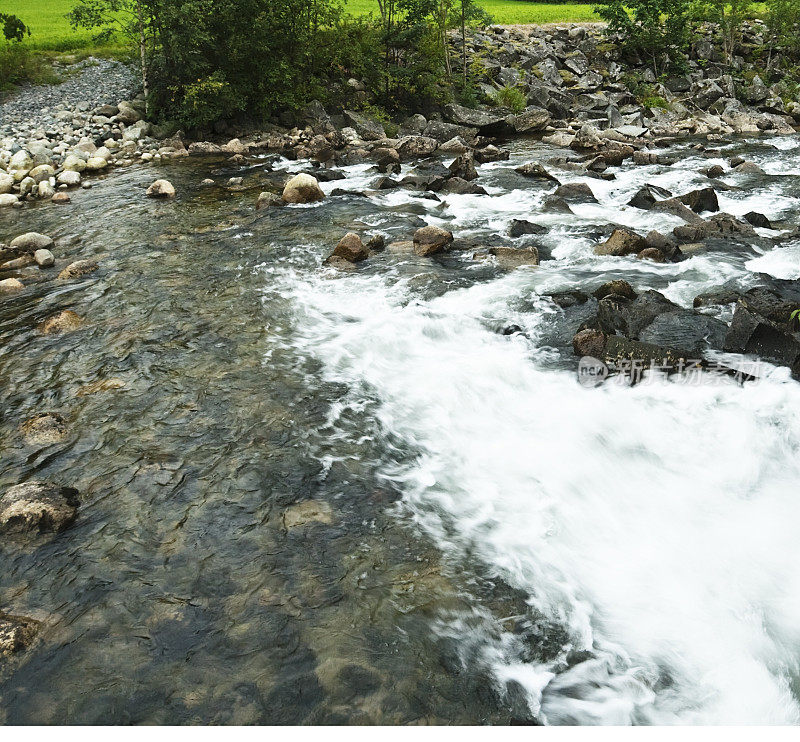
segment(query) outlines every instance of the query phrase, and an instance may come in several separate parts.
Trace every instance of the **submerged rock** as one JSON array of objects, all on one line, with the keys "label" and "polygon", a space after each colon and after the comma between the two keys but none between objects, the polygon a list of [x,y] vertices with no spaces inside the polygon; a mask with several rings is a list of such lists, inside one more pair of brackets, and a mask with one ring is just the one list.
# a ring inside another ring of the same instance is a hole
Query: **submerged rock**
[{"label": "submerged rock", "polygon": [[19,427],[26,443],[34,445],[46,445],[59,442],[65,438],[68,432],[66,421],[60,415],[53,413],[39,413],[26,421]]},{"label": "submerged rock", "polygon": [[7,294],[16,293],[24,288],[24,284],[16,278],[10,278],[6,279],[0,280],[0,295]]},{"label": "submerged rock", "polygon": [[535,266],[539,266],[539,253],[536,247],[532,246],[527,248],[498,247],[490,248],[489,252],[496,258],[499,266],[506,269],[513,269],[524,265]]},{"label": "submerged rock", "polygon": [[308,500],[292,506],[284,510],[283,519],[284,525],[287,529],[291,529],[303,526],[312,523],[316,523],[329,524],[333,522],[333,513],[331,507],[327,502],[316,500]]},{"label": "submerged rock", "polygon": [[28,232],[13,239],[9,246],[23,252],[28,252],[32,253],[40,249],[48,249],[52,247],[54,243],[53,239],[46,235],[34,232]]},{"label": "submerged rock", "polygon": [[280,207],[285,205],[284,200],[277,194],[269,192],[261,192],[258,197],[256,205],[257,210],[270,207]]},{"label": "submerged rock", "polygon": [[549,173],[540,163],[534,162],[530,162],[515,168],[515,172],[519,173],[525,177],[535,179],[542,179],[557,183],[561,182],[554,176]]},{"label": "submerged rock", "polygon": [[77,515],[78,497],[77,490],[42,481],[31,481],[8,488],[0,498],[0,533],[13,534],[56,532],[63,530],[73,523]]},{"label": "submerged rock", "polygon": [[83,320],[78,314],[71,310],[65,310],[58,314],[49,318],[39,325],[38,329],[43,334],[58,334],[73,331],[79,328],[83,325]]},{"label": "submerged rock", "polygon": [[63,269],[58,275],[58,280],[67,280],[76,278],[93,272],[99,270],[99,265],[97,261],[89,259],[84,259],[73,262]]},{"label": "submerged rock", "polygon": [[40,623],[30,618],[0,612],[0,657],[8,657],[26,649],[31,645],[39,630]]}]

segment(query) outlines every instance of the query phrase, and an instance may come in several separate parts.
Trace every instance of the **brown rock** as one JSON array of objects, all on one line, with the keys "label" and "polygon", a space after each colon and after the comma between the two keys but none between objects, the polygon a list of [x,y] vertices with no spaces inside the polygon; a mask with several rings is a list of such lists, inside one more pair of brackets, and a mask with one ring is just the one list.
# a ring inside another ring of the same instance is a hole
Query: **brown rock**
[{"label": "brown rock", "polygon": [[8,488],[0,498],[0,533],[8,534],[56,532],[65,529],[75,520],[77,514],[78,496],[77,490],[42,481],[31,481]]},{"label": "brown rock", "polygon": [[40,623],[27,617],[15,616],[0,612],[0,657],[8,657],[26,649],[31,645],[40,627]]},{"label": "brown rock", "polygon": [[359,262],[369,257],[369,251],[357,234],[350,232],[345,235],[337,244],[330,258],[334,257],[338,257],[353,263]]},{"label": "brown rock", "polygon": [[648,247],[637,254],[637,258],[643,260],[648,260],[659,263],[665,263],[665,258],[662,252],[656,248]]},{"label": "brown rock", "polygon": [[490,248],[489,252],[496,257],[499,266],[506,269],[512,269],[526,265],[539,266],[539,255],[537,247],[531,246],[532,247],[522,249],[507,247],[496,247]]},{"label": "brown rock", "polygon": [[305,173],[299,173],[290,179],[285,185],[282,196],[285,203],[308,203],[323,200],[325,196],[316,179],[312,176]]},{"label": "brown rock", "polygon": [[603,360],[605,353],[606,335],[599,330],[588,329],[578,332],[573,338],[573,348],[576,355],[581,356],[589,356]]},{"label": "brown rock", "polygon": [[53,413],[40,413],[25,421],[20,427],[21,431],[26,443],[34,445],[47,445],[59,442],[65,438],[68,432],[66,421],[60,415]]},{"label": "brown rock", "polygon": [[417,255],[424,256],[429,256],[444,251],[446,247],[453,241],[453,233],[435,226],[427,226],[417,230],[414,235],[413,240],[414,251]]},{"label": "brown rock", "polygon": [[61,271],[58,275],[58,280],[67,280],[76,278],[93,272],[99,269],[99,264],[93,260],[79,260],[70,264]]},{"label": "brown rock", "polygon": [[593,292],[593,296],[599,300],[607,296],[614,295],[623,297],[632,301],[636,299],[637,294],[632,287],[627,281],[620,279],[616,279],[603,284]]},{"label": "brown rock", "polygon": [[77,329],[82,326],[83,322],[82,318],[72,310],[64,310],[59,314],[49,318],[39,325],[39,331],[43,334],[58,334],[72,331]]},{"label": "brown rock", "polygon": [[150,185],[146,192],[146,196],[151,198],[168,199],[174,198],[176,194],[174,186],[168,181],[164,179],[159,179]]},{"label": "brown rock", "polygon": [[596,255],[622,256],[636,254],[647,248],[646,240],[636,233],[626,229],[619,228],[614,230],[610,237],[603,243],[595,247],[594,251]]}]

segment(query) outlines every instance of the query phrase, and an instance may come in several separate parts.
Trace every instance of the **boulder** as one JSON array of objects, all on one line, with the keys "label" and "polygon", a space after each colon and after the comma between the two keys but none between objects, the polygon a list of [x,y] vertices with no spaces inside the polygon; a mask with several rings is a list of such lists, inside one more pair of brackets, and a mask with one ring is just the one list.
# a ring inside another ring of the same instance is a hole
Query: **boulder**
[{"label": "boulder", "polygon": [[318,181],[312,176],[305,173],[299,173],[290,179],[285,185],[282,196],[284,201],[291,204],[301,204],[319,201],[325,199],[325,195],[320,187]]},{"label": "boulder", "polygon": [[341,258],[349,262],[354,263],[359,262],[369,257],[369,250],[362,242],[361,238],[357,234],[350,232],[345,235],[337,244],[329,259],[334,257]]},{"label": "boulder", "polygon": [[83,320],[78,314],[71,310],[65,310],[60,313],[49,318],[40,324],[38,328],[42,334],[59,334],[73,331],[79,328],[83,325]]},{"label": "boulder", "polygon": [[39,249],[34,252],[34,259],[37,265],[41,268],[48,268],[53,266],[55,262],[54,254],[49,249]]},{"label": "boulder", "polygon": [[644,184],[628,202],[628,205],[637,208],[647,210],[651,209],[656,202],[662,199],[671,197],[671,193],[665,189],[649,184]]},{"label": "boulder", "polygon": [[58,175],[57,182],[60,185],[64,185],[68,187],[78,187],[81,183],[81,176],[79,172],[70,170],[65,170]]},{"label": "boulder", "polygon": [[472,153],[465,153],[458,156],[449,167],[449,171],[453,177],[460,178],[467,181],[475,180],[478,176],[475,166]]},{"label": "boulder", "polygon": [[636,233],[624,228],[616,228],[605,242],[595,247],[594,251],[596,255],[623,256],[639,253],[648,247],[645,239]]},{"label": "boulder", "polygon": [[535,179],[542,179],[557,183],[561,182],[549,173],[542,165],[536,162],[530,162],[515,168],[515,172],[519,173],[525,177]]},{"label": "boulder", "polygon": [[4,194],[0,194],[0,208],[5,207],[9,207],[13,206],[17,204],[19,200],[16,194],[10,193],[6,193]]},{"label": "boulder", "polygon": [[285,203],[279,195],[269,192],[261,192],[258,197],[256,207],[258,210],[270,207],[280,207],[285,205]]},{"label": "boulder", "polygon": [[96,172],[104,170],[108,167],[108,163],[106,159],[102,157],[94,156],[89,158],[86,162],[86,171]]},{"label": "boulder", "polygon": [[717,195],[713,188],[708,187],[695,190],[678,197],[680,201],[697,214],[704,212],[715,212],[719,211],[719,205]]},{"label": "boulder", "polygon": [[66,204],[71,202],[71,197],[66,193],[62,191],[55,193],[52,198],[52,203],[57,204]]},{"label": "boulder", "polygon": [[548,111],[540,108],[531,108],[521,113],[507,117],[506,121],[515,134],[521,134],[537,132],[544,130],[551,123],[551,117]]},{"label": "boulder", "polygon": [[386,135],[382,124],[362,114],[352,111],[346,110],[342,113],[348,127],[352,127],[363,140],[368,141],[373,141],[385,139]]},{"label": "boulder", "polygon": [[171,199],[175,197],[176,193],[174,186],[167,180],[163,179],[158,179],[149,186],[146,192],[146,196],[150,198],[163,199]]},{"label": "boulder", "polygon": [[11,241],[10,247],[22,252],[31,253],[41,249],[49,249],[54,245],[54,241],[51,237],[35,232],[29,232],[18,236]]},{"label": "boulder", "polygon": [[78,493],[75,489],[63,487],[52,483],[41,481],[31,481],[8,488],[0,498],[0,534],[26,534],[62,531],[74,522],[77,514]]},{"label": "boulder", "polygon": [[0,612],[0,658],[8,657],[26,649],[32,644],[39,630],[40,623],[32,619]]},{"label": "boulder", "polygon": [[414,234],[413,239],[413,246],[415,254],[422,256],[427,256],[443,252],[449,244],[453,241],[453,233],[435,226],[427,226],[417,230]]},{"label": "boulder", "polygon": [[499,266],[506,269],[513,269],[522,266],[539,266],[539,253],[536,247],[532,246],[527,248],[497,247],[490,248],[489,253],[495,257]]},{"label": "boulder", "polygon": [[69,154],[64,160],[62,164],[63,170],[68,171],[82,172],[87,168],[86,159],[80,157],[75,154]]},{"label": "boulder", "polygon": [[99,270],[99,265],[97,261],[89,259],[84,259],[73,262],[63,269],[58,275],[58,280],[70,280],[93,272]]},{"label": "boulder", "polygon": [[396,148],[400,158],[405,161],[427,157],[434,153],[439,147],[439,142],[434,138],[416,135],[409,135],[401,139],[398,143]]},{"label": "boulder", "polygon": [[545,226],[525,220],[513,219],[509,227],[508,235],[513,238],[531,234],[541,234],[547,231]]},{"label": "boulder", "polygon": [[0,295],[5,294],[16,293],[24,288],[24,284],[16,278],[10,278],[6,279],[0,280]]},{"label": "boulder", "polygon": [[594,291],[592,295],[599,300],[611,295],[615,295],[631,301],[636,299],[637,295],[630,283],[621,279],[615,279],[602,284],[599,288]]},{"label": "boulder", "polygon": [[752,211],[744,215],[743,219],[754,227],[758,228],[773,229],[770,220],[763,214]]},{"label": "boulder", "polygon": [[13,190],[14,180],[13,176],[9,174],[4,172],[0,172],[0,195],[5,194],[9,194]]},{"label": "boulder", "polygon": [[568,202],[579,203],[597,203],[597,200],[588,184],[583,182],[575,182],[563,184],[558,186],[553,195],[563,199]]},{"label": "boulder", "polygon": [[488,146],[474,150],[474,157],[477,162],[481,163],[485,163],[508,160],[510,156],[509,152],[501,149],[493,145],[486,145]]}]

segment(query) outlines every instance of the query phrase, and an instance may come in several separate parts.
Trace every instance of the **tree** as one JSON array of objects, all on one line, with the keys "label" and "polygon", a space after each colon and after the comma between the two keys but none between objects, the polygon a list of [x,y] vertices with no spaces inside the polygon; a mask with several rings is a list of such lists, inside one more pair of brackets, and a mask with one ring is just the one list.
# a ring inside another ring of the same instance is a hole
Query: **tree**
[{"label": "tree", "polygon": [[595,11],[608,25],[608,32],[622,36],[624,49],[649,60],[654,73],[659,76],[665,73],[669,67],[682,68],[685,64],[687,50],[689,46],[693,15],[690,0],[598,0]]},{"label": "tree", "polygon": [[2,24],[3,35],[7,42],[16,41],[22,41],[26,35],[30,35],[30,29],[23,23],[21,19],[14,15],[5,13],[0,13],[0,24]]},{"label": "tree", "polygon": [[751,16],[754,4],[752,0],[700,0],[698,9],[700,16],[719,25],[724,54],[727,64],[732,64],[736,44],[741,40],[742,28],[745,20]]}]

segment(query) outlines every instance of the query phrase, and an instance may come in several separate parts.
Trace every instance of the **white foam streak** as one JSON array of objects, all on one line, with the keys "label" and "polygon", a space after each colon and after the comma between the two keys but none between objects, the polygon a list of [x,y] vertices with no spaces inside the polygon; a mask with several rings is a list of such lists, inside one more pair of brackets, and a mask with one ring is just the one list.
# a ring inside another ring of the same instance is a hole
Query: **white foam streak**
[{"label": "white foam streak", "polygon": [[[404,288],[356,275],[337,281],[314,280],[293,284],[299,312],[297,344],[323,361],[324,376],[347,383],[356,395],[375,395],[383,428],[421,452],[417,460],[384,474],[404,487],[404,505],[419,523],[451,555],[468,549],[494,573],[529,595],[532,606],[568,627],[574,646],[594,651],[595,657],[550,680],[548,668],[497,660],[496,676],[526,683],[529,693],[542,698],[542,716],[551,723],[712,722],[798,722],[798,703],[788,688],[800,655],[800,542],[796,533],[800,515],[800,417],[800,387],[779,373],[757,385],[690,386],[668,381],[628,388],[607,385],[591,391],[579,388],[573,374],[546,369],[536,348],[522,340],[504,338],[488,331],[479,319],[508,313],[509,298],[525,290],[526,273],[520,271],[505,279],[451,293],[427,303],[408,302]],[[534,334],[545,314],[527,314],[527,329]]]}]

